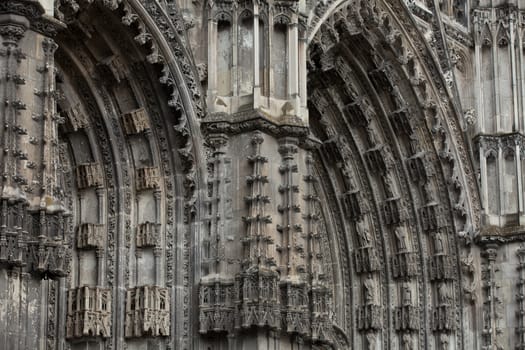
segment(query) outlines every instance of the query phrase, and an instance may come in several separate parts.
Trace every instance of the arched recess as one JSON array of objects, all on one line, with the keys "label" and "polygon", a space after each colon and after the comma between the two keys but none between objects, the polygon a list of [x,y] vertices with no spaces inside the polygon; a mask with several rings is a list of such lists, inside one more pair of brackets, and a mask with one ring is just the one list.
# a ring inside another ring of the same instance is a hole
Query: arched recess
[{"label": "arched recess", "polygon": [[458,112],[435,59],[402,1],[356,1],[327,4],[308,24],[312,30],[309,39],[309,97],[310,125],[312,133],[323,142],[315,157],[327,207],[326,212],[332,212],[331,223],[338,233],[336,246],[340,271],[343,279],[340,288],[335,290],[339,300],[336,318],[350,339],[352,348],[426,348],[449,349],[453,343],[455,348],[468,348],[463,336],[464,326],[472,321],[474,309],[464,299],[461,263],[461,255],[478,225],[480,208],[477,186]]},{"label": "arched recess", "polygon": [[[58,290],[55,319],[56,331],[49,339],[66,339],[68,349],[82,348],[87,344],[101,349],[140,348],[150,343],[165,348],[185,348],[190,342],[190,319],[191,273],[189,266],[193,216],[198,215],[194,205],[199,188],[199,153],[197,120],[203,111],[200,89],[182,39],[175,25],[160,8],[145,7],[137,1],[114,2],[106,1],[71,6],[76,2],[65,2],[57,16],[67,24],[67,28],[58,33],[55,39],[59,47],[55,56],[57,71],[57,89],[63,93],[58,103],[59,117],[63,123],[60,128],[60,144],[63,181],[69,213],[67,220],[68,240],[72,250],[71,269]],[[93,323],[84,322],[78,311],[92,308]],[[150,308],[149,323],[139,314]]]}]

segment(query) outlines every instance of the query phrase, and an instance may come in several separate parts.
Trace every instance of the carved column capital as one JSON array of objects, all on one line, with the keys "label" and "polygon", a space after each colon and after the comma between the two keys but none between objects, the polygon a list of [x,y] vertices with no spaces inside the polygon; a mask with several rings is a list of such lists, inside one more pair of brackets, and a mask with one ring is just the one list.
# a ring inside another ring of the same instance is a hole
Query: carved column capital
[{"label": "carved column capital", "polygon": [[4,45],[11,44],[17,44],[23,37],[28,27],[21,23],[11,22],[1,22],[2,18],[0,18],[0,35],[4,40]]},{"label": "carved column capital", "polygon": [[218,134],[212,134],[208,136],[207,141],[212,148],[217,152],[221,152],[220,153],[224,152],[224,151],[228,144],[228,139],[229,139],[228,135],[224,134],[225,133],[222,133]]}]

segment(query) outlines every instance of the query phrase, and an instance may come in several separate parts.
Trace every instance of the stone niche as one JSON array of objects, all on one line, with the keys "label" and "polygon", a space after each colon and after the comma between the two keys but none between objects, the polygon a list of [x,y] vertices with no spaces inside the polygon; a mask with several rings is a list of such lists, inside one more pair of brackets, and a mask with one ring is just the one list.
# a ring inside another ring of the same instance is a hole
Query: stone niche
[{"label": "stone niche", "polygon": [[154,337],[165,336],[169,336],[170,332],[170,301],[169,292],[167,288],[155,286],[141,286],[133,288],[127,290],[126,307],[125,336],[128,338],[150,336]]},{"label": "stone niche", "polygon": [[66,327],[66,338],[70,339],[93,338],[97,337],[106,338],[110,337],[111,323],[111,290],[105,288],[89,286],[84,286],[69,290],[68,297],[67,322]]}]

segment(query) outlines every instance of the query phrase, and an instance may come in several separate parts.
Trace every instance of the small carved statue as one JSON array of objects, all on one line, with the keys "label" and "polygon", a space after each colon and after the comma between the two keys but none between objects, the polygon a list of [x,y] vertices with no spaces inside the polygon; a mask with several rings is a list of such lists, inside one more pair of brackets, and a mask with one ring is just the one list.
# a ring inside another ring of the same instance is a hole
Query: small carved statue
[{"label": "small carved statue", "polygon": [[367,349],[370,350],[375,350],[376,348],[377,338],[376,334],[370,332],[366,334],[367,345]]},{"label": "small carved statue", "polygon": [[409,283],[405,282],[402,286],[402,304],[403,306],[407,306],[412,305],[412,292],[411,287]]},{"label": "small carved statue", "polygon": [[383,177],[384,182],[384,186],[385,196],[388,198],[393,198],[397,195],[395,195],[393,183],[391,178],[389,174],[388,174]]},{"label": "small carved statue", "polygon": [[436,253],[442,253],[444,252],[443,237],[441,232],[439,230],[434,236],[434,248]]},{"label": "small carved statue", "polygon": [[365,280],[363,284],[364,297],[364,301],[365,305],[374,305],[376,302],[376,286],[375,281],[371,275],[369,274],[367,278]]},{"label": "small carved statue", "polygon": [[371,245],[372,240],[370,232],[366,226],[363,221],[359,221],[357,222],[356,223],[356,230],[359,240],[361,247],[367,247]]},{"label": "small carved statue", "polygon": [[432,190],[429,182],[428,181],[423,184],[423,196],[424,200],[426,203],[430,203],[434,201]]},{"label": "small carved statue", "polygon": [[441,305],[445,305],[450,304],[451,297],[449,288],[448,287],[446,283],[443,283],[439,285],[438,290],[438,294],[439,302]]},{"label": "small carved statue", "polygon": [[367,126],[366,129],[366,133],[368,142],[371,148],[372,148],[378,145],[378,141],[374,131],[374,129],[369,126]]},{"label": "small carved statue", "polygon": [[443,333],[440,336],[440,341],[441,349],[445,350],[448,349],[449,339],[447,334]]},{"label": "small carved statue", "polygon": [[394,233],[396,238],[398,251],[402,252],[407,250],[406,238],[406,230],[402,227],[397,227],[394,229]]},{"label": "small carved statue", "polygon": [[347,186],[350,191],[356,190],[358,188],[357,185],[356,181],[349,167],[345,164],[341,169],[342,175],[345,182]]},{"label": "small carved statue", "polygon": [[411,334],[404,334],[402,338],[402,349],[405,350],[413,350],[414,344],[413,338]]}]

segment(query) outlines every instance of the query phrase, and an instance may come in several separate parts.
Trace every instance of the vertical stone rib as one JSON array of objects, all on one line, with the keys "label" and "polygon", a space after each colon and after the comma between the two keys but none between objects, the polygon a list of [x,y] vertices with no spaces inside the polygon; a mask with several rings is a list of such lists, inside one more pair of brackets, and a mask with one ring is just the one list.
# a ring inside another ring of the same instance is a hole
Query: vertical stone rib
[{"label": "vertical stone rib", "polygon": [[285,138],[280,141],[279,152],[282,158],[282,163],[278,170],[281,174],[282,184],[278,187],[282,197],[282,204],[277,208],[282,216],[282,223],[280,230],[282,235],[281,248],[282,259],[280,263],[281,273],[281,279],[285,280],[288,279],[296,280],[307,271],[304,263],[304,259],[300,258],[305,248],[302,241],[302,227],[297,215],[301,210],[296,198],[299,192],[299,186],[295,183],[294,174],[298,172],[298,167],[294,159],[295,155],[298,151],[297,146],[297,140],[290,138]]},{"label": "vertical stone rib", "polygon": [[274,258],[268,255],[268,243],[273,241],[267,232],[267,224],[272,222],[271,216],[265,213],[265,209],[266,205],[269,201],[269,197],[265,193],[265,187],[268,182],[267,176],[263,174],[263,165],[268,162],[267,158],[261,155],[261,145],[264,139],[261,133],[255,132],[252,138],[252,143],[254,150],[254,155],[248,156],[248,160],[252,165],[252,175],[247,177],[246,181],[250,187],[250,196],[246,199],[248,202],[248,216],[243,218],[246,225],[246,230],[245,241],[246,239],[245,259],[243,262],[244,268],[255,266],[261,267],[263,266],[268,267],[275,264]]},{"label": "vertical stone rib", "polygon": [[16,156],[18,151],[17,148],[16,131],[19,127],[18,120],[19,111],[26,108],[26,105],[18,99],[18,91],[17,80],[13,78],[18,76],[18,66],[25,56],[19,46],[19,42],[24,36],[29,24],[26,18],[16,16],[12,16],[0,21],[0,34],[3,40],[2,42],[3,46],[0,50],[0,56],[3,57],[5,72],[3,79],[3,88],[4,100],[2,101],[4,118],[2,130],[0,132],[0,137],[3,141],[2,153],[0,156],[3,166],[2,177],[3,182],[2,193],[2,198],[21,199],[26,197],[19,185],[27,184],[27,179],[22,178],[18,173]]},{"label": "vertical stone rib", "polygon": [[500,323],[502,319],[502,302],[499,296],[499,285],[497,282],[496,272],[499,270],[496,264],[498,245],[489,243],[482,252],[482,255],[485,259],[482,276],[484,293],[483,320],[483,330],[482,332],[486,349],[503,349],[500,339],[502,331]]}]

